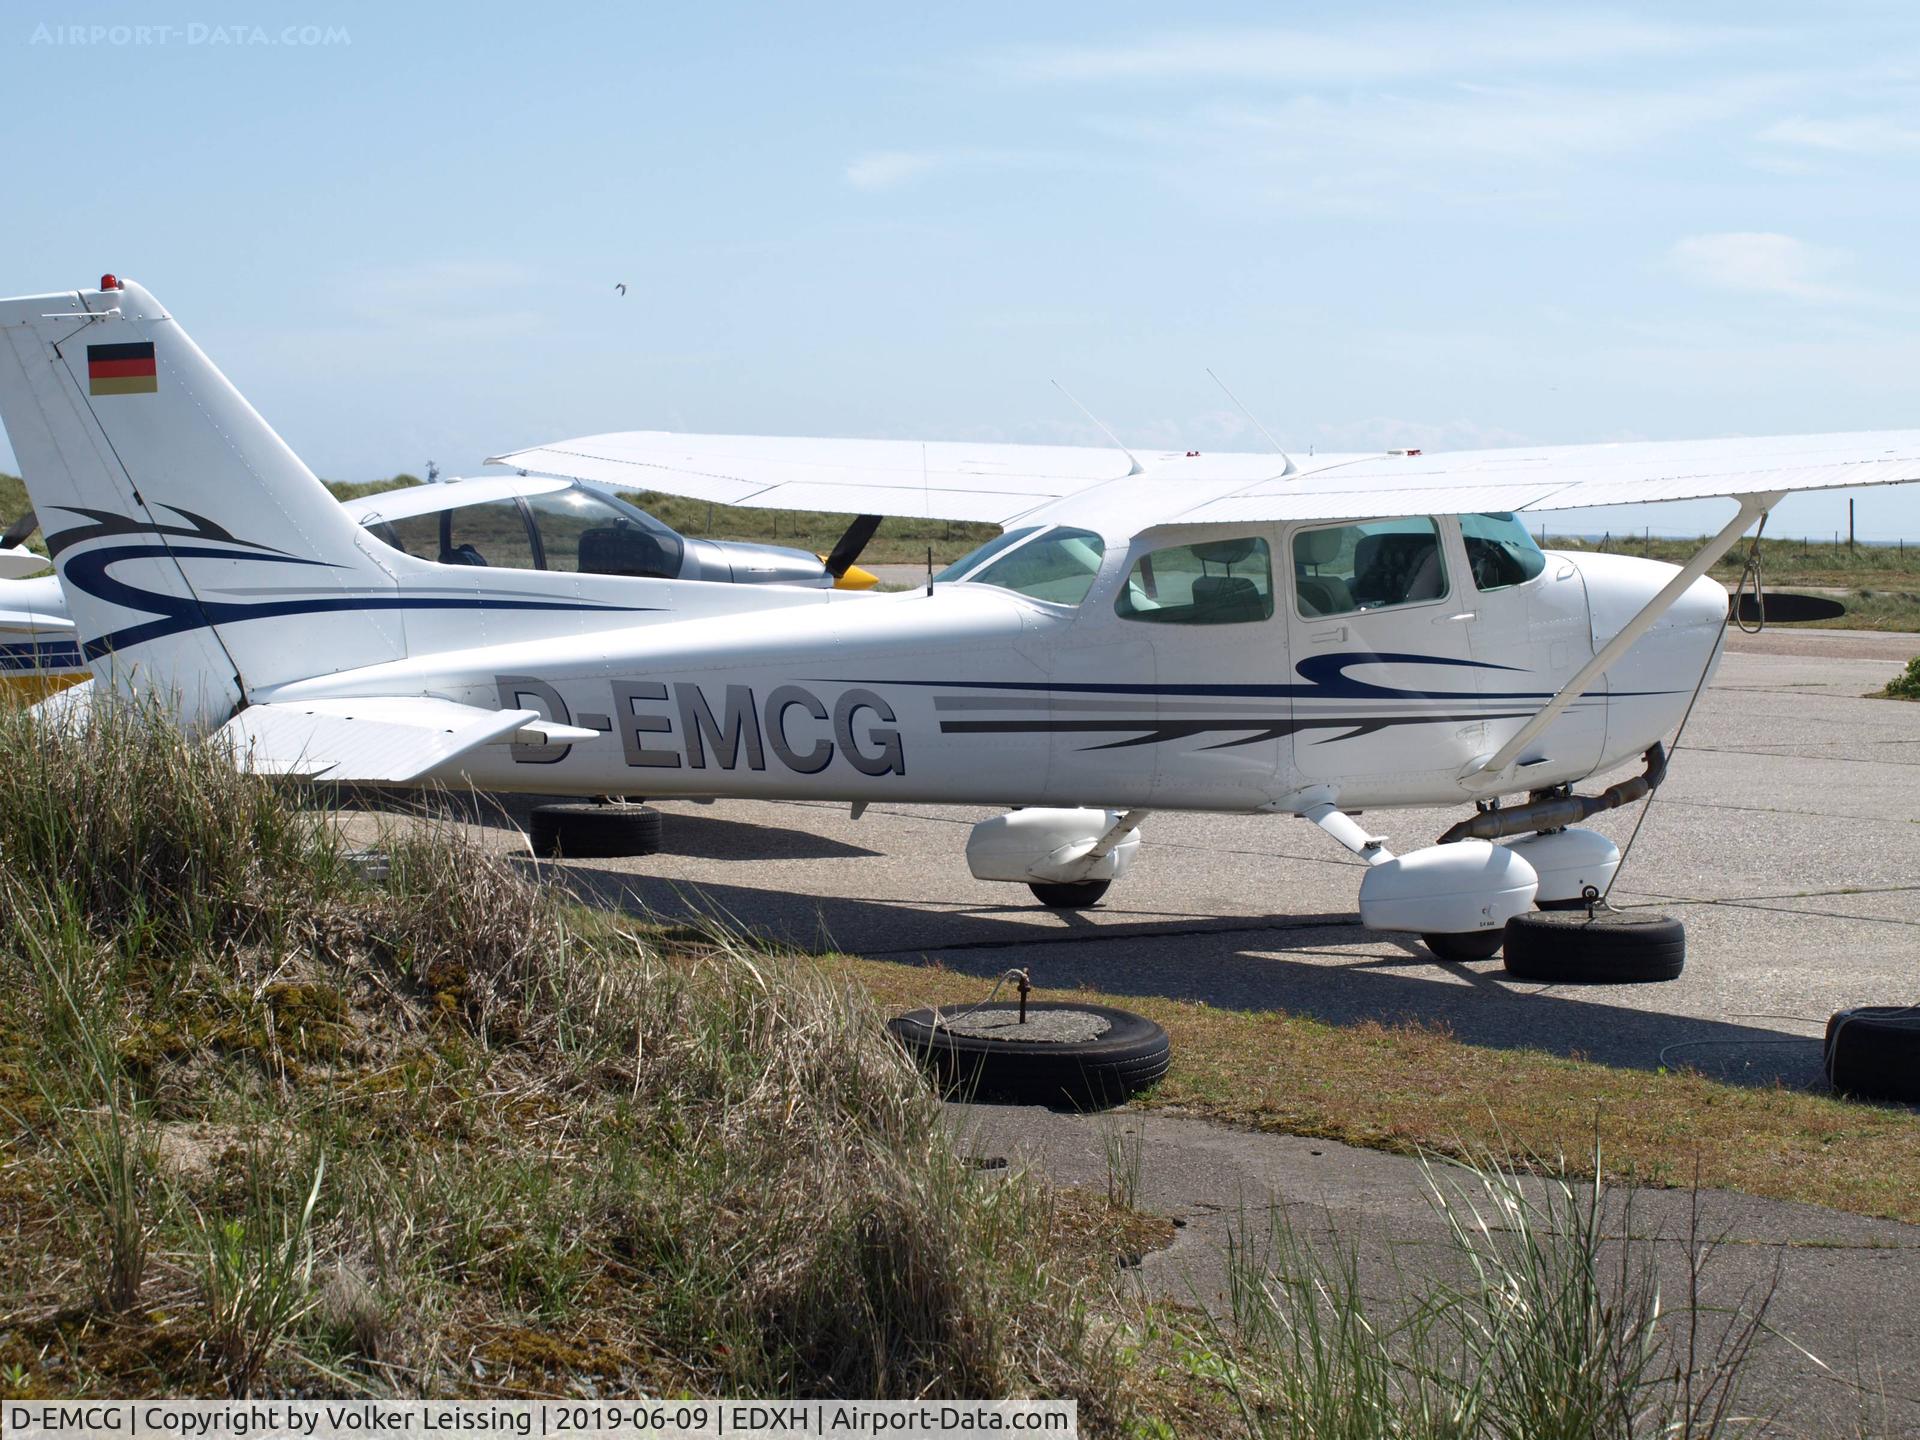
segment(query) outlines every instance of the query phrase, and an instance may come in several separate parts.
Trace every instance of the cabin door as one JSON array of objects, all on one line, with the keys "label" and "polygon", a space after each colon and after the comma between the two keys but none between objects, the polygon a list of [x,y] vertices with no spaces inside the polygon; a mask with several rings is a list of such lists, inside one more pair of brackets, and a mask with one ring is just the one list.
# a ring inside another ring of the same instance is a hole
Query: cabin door
[{"label": "cabin door", "polygon": [[1450,561],[1442,526],[1429,516],[1300,527],[1288,538],[1293,593],[1287,616],[1293,688],[1293,761],[1303,785],[1322,781],[1336,785],[1346,804],[1447,788],[1474,757],[1479,695],[1468,634],[1471,591]]}]

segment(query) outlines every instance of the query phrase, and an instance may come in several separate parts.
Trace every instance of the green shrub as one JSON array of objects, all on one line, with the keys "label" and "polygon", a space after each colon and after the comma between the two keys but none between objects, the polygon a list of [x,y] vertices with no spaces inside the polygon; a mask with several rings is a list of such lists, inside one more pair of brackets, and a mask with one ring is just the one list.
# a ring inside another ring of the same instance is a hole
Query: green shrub
[{"label": "green shrub", "polygon": [[1886,697],[1909,700],[1920,700],[1920,656],[1916,656],[1908,665],[1905,671],[1888,682],[1883,692]]}]

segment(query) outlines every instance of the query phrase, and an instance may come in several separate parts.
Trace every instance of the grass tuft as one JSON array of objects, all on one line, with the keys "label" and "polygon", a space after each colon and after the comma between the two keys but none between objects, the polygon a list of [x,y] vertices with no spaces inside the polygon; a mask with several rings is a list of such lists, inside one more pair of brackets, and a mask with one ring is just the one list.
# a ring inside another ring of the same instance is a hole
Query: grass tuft
[{"label": "grass tuft", "polygon": [[1244,1215],[1229,1254],[1230,1323],[1212,1327],[1221,1373],[1249,1435],[1266,1439],[1525,1436],[1530,1440],[1629,1440],[1642,1436],[1677,1435],[1699,1440],[1755,1428],[1739,1411],[1740,1384],[1755,1340],[1764,1332],[1769,1290],[1733,1312],[1705,1304],[1702,1283],[1712,1249],[1695,1231],[1688,1240],[1688,1292],[1678,1307],[1663,1304],[1651,1241],[1636,1237],[1630,1201],[1613,1199],[1603,1182],[1575,1179],[1562,1171],[1522,1174],[1484,1155],[1475,1165],[1428,1165],[1430,1197],[1446,1222],[1447,1252],[1436,1264],[1444,1278],[1410,1283],[1394,1261],[1366,1255],[1346,1236],[1303,1232],[1279,1205],[1258,1225]]}]

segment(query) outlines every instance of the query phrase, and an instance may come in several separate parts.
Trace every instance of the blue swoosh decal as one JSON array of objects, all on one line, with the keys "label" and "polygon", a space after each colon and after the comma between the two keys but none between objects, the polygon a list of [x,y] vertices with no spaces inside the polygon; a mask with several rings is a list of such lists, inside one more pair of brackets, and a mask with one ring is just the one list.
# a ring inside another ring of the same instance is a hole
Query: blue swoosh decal
[{"label": "blue swoosh decal", "polygon": [[175,510],[192,523],[192,528],[142,523],[101,511],[73,510],[92,522],[48,536],[49,549],[58,554],[85,540],[135,534],[207,539],[244,549],[235,550],[204,545],[132,544],[104,546],[62,561],[61,580],[98,600],[155,617],[85,641],[79,649],[87,660],[177,634],[228,624],[306,614],[418,610],[523,610],[564,612],[647,613],[660,607],[481,597],[411,597],[404,595],[348,595],[267,601],[203,601],[194,595],[166,595],[112,577],[110,567],[122,562],[146,559],[201,558],[274,563],[337,569],[327,562],[289,554],[237,538],[202,517]]}]

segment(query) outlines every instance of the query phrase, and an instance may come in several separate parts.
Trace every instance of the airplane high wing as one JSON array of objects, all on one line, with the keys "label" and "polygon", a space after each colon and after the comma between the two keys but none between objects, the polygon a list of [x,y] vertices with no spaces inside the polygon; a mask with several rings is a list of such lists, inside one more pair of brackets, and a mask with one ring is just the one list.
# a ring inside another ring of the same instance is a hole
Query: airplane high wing
[{"label": "airplane high wing", "polygon": [[[1124,452],[1109,449],[978,443],[673,434],[668,432],[622,432],[584,437],[495,456],[487,462],[632,491],[655,491],[738,506],[1003,523],[1039,505],[1130,474],[1132,465]],[[1271,457],[1265,457],[1263,474],[1274,469]]]},{"label": "airplane high wing", "polygon": [[1283,457],[1256,453],[1143,453],[1138,472],[1122,450],[1026,445],[626,433],[596,435],[503,454],[489,462],[628,490],[651,490],[741,506],[983,521],[1003,524],[1047,506],[1049,520],[1095,523],[1111,482],[1130,481],[1125,514],[1130,523],[1189,524],[1541,511],[1889,484],[1920,479],[1920,429],[1717,440],[1294,457],[1298,470],[1286,475]]}]

